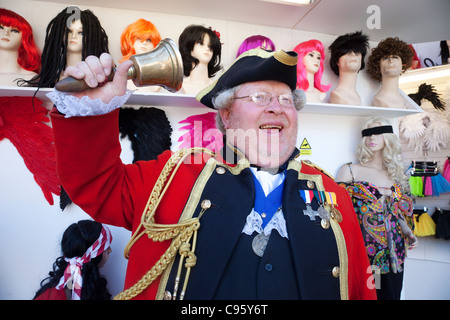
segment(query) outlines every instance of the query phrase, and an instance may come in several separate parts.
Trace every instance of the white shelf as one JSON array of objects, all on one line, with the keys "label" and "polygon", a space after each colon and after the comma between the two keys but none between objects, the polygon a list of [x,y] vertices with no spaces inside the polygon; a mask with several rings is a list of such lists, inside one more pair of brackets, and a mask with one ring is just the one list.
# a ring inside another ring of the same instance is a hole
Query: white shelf
[{"label": "white shelf", "polygon": [[[359,106],[345,105],[326,103],[307,103],[300,112],[301,113],[350,116],[362,116],[366,117],[375,116],[380,116],[388,118],[395,118],[424,111],[406,95],[402,92],[407,101],[407,109],[382,108],[371,106]],[[162,93],[142,92],[135,91],[130,97],[126,104],[128,105],[157,106],[170,106],[196,108],[206,108],[193,97],[195,96],[182,94],[166,92]],[[0,96],[33,96],[37,88],[23,87],[14,87],[0,86]],[[37,92],[36,97],[46,102],[50,100],[45,95],[54,89],[48,88],[42,88]]]}]

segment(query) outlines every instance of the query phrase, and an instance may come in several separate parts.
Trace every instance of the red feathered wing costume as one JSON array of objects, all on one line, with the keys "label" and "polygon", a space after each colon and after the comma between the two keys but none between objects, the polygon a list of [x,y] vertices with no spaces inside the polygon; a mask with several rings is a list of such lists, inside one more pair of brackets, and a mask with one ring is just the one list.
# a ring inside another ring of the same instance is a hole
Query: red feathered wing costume
[{"label": "red feathered wing costume", "polygon": [[34,107],[32,97],[0,97],[0,141],[6,138],[10,140],[17,150],[23,159],[26,166],[33,175],[36,182],[42,190],[43,194],[51,206],[54,203],[52,194],[60,196],[60,183],[56,171],[55,150],[52,129],[47,123],[51,120],[47,117],[48,111],[42,104],[41,100],[34,98]]}]

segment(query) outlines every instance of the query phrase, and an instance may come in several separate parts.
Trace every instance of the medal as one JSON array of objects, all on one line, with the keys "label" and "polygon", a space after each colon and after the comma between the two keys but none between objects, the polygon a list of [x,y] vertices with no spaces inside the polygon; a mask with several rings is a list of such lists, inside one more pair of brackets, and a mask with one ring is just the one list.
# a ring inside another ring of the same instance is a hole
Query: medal
[{"label": "medal", "polygon": [[307,209],[305,210],[303,210],[304,215],[307,215],[310,219],[311,220],[315,220],[315,217],[319,215],[317,211],[313,210],[309,204],[306,205]]},{"label": "medal", "polygon": [[268,242],[270,237],[270,233],[269,235],[265,235],[264,232],[262,232],[257,235],[254,238],[252,242],[252,248],[254,252],[257,256],[262,257],[266,248]]}]

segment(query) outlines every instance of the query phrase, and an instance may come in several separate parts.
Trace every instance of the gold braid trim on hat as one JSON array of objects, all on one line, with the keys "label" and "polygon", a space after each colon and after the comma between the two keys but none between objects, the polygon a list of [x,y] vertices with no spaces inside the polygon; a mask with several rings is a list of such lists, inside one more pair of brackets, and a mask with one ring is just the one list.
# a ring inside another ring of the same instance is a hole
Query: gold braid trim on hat
[{"label": "gold braid trim on hat", "polygon": [[[129,252],[132,246],[146,233],[150,240],[162,242],[168,240],[172,240],[170,246],[150,270],[134,285],[115,296],[113,300],[127,300],[135,297],[142,292],[156,279],[160,276],[167,267],[175,258],[178,250],[181,256],[180,263],[180,269],[184,258],[187,257],[185,267],[187,268],[182,295],[184,293],[189,277],[190,268],[195,266],[196,258],[194,253],[196,243],[197,231],[200,226],[199,220],[204,212],[208,208],[203,208],[198,217],[187,219],[176,224],[159,224],[155,223],[154,218],[155,212],[181,164],[189,156],[193,154],[206,152],[214,157],[214,153],[204,148],[191,148],[180,150],[172,155],[166,163],[154,186],[142,215],[140,224],[132,236],[124,251],[125,258],[129,258]],[[191,250],[190,240],[194,237]]]},{"label": "gold braid trim on hat", "polygon": [[297,64],[298,58],[297,56],[293,56],[285,52],[285,51],[280,50],[276,52],[275,53],[273,56],[276,60],[288,66],[294,66]]}]

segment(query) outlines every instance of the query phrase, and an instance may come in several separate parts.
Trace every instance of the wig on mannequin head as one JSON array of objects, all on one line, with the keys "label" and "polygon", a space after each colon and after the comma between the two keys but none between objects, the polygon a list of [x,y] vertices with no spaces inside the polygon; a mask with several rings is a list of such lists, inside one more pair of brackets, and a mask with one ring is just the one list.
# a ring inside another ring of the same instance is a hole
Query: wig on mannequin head
[{"label": "wig on mannequin head", "polygon": [[152,22],[143,19],[139,19],[126,27],[123,32],[120,39],[121,45],[121,50],[123,57],[120,62],[122,62],[129,59],[132,55],[137,54],[134,48],[134,44],[137,39],[140,39],[141,41],[145,41],[149,39],[152,43],[155,48],[160,41],[161,41],[161,37],[159,32]]},{"label": "wig on mannequin head", "polygon": [[325,85],[321,84],[321,81],[324,68],[323,63],[325,57],[323,44],[318,40],[313,39],[313,40],[306,41],[299,44],[293,49],[298,54],[297,75],[297,87],[305,91],[308,89],[309,85],[307,77],[307,73],[305,68],[302,62],[305,55],[313,51],[317,51],[321,54],[320,66],[318,70],[314,76],[314,87],[322,92],[326,92],[332,85]]},{"label": "wig on mannequin head", "polygon": [[339,68],[338,63],[340,57],[348,53],[352,52],[356,54],[359,53],[361,54],[361,66],[360,70],[364,69],[365,65],[364,59],[366,54],[369,47],[368,36],[363,34],[361,31],[359,31],[342,35],[335,39],[333,43],[329,46],[329,50],[331,54],[330,59],[330,66],[333,72],[339,77]]},{"label": "wig on mannequin head", "polygon": [[179,49],[182,57],[185,77],[189,76],[193,68],[198,65],[199,61],[191,55],[191,53],[196,43],[202,43],[205,34],[209,35],[211,49],[213,53],[211,60],[208,64],[208,77],[210,78],[214,76],[218,71],[222,69],[221,62],[221,45],[220,40],[216,33],[212,30],[203,26],[197,25],[191,25],[186,27],[179,38]]},{"label": "wig on mannequin head", "polygon": [[0,25],[16,28],[22,33],[22,43],[18,50],[18,58],[17,62],[23,69],[37,73],[39,73],[41,65],[41,58],[39,50],[35,43],[33,36],[33,31],[31,26],[23,17],[16,13],[11,11],[0,7]]},{"label": "wig on mannequin head", "polygon": [[77,7],[67,7],[60,12],[55,18],[51,20],[47,27],[44,48],[42,54],[42,68],[40,74],[29,82],[32,85],[40,87],[53,87],[59,80],[61,73],[66,68],[67,46],[67,42],[69,30],[68,26],[72,23],[73,19],[79,14],[83,29],[83,38],[82,61],[89,55],[94,55],[98,57],[105,52],[109,52],[108,47],[108,38],[98,19],[91,10],[81,10]]},{"label": "wig on mannequin head", "polygon": [[[102,228],[102,224],[92,220],[81,220],[76,223],[71,224],[64,232],[61,241],[61,250],[62,256],[56,259],[53,265],[53,271],[49,272],[49,277],[45,279],[41,282],[41,288],[37,291],[36,296],[37,296],[49,288],[55,287],[58,283],[63,275],[68,263],[64,258],[82,257],[90,246],[99,238]],[[98,266],[102,259],[102,254],[88,262],[83,264],[82,270],[83,284],[81,294],[81,300],[109,300],[111,296],[107,288],[107,281],[99,272]]]},{"label": "wig on mannequin head", "polygon": [[238,49],[237,53],[236,58],[240,56],[243,53],[251,49],[257,48],[261,48],[272,51],[276,51],[275,46],[271,39],[267,37],[260,35],[254,35],[247,38],[243,41]]},{"label": "wig on mannequin head", "polygon": [[404,72],[411,67],[414,54],[413,50],[409,47],[407,43],[401,40],[397,37],[393,38],[387,38],[379,43],[376,48],[373,48],[368,60],[367,72],[375,81],[381,82],[382,78],[380,67],[380,61],[383,57],[387,57],[393,55],[399,56],[402,61],[402,68],[403,72]]},{"label": "wig on mannequin head", "polygon": [[[383,159],[383,163],[392,179],[401,185],[401,187],[405,190],[409,189],[408,180],[405,174],[401,155],[402,151],[400,141],[396,134],[392,133],[382,133],[385,145],[382,152]],[[371,137],[362,137],[362,138],[356,149],[358,160],[363,166],[373,159],[373,154],[365,144],[365,140]],[[362,130],[367,128],[374,123],[380,123],[380,126],[391,125],[389,121],[380,117],[376,117],[368,120],[363,126]]]},{"label": "wig on mannequin head", "polygon": [[443,40],[441,41],[440,42],[440,53],[442,65],[444,65],[448,64],[449,55],[449,48],[447,40]]}]

